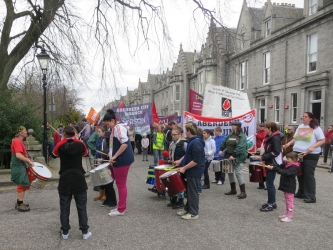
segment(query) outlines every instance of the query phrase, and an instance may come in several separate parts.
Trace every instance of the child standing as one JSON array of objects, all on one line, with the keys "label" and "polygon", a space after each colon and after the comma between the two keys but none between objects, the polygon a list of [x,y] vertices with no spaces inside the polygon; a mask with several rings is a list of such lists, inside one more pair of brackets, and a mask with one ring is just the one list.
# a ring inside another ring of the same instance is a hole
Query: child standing
[{"label": "child standing", "polygon": [[285,164],[280,166],[274,166],[274,167],[269,165],[265,166],[269,169],[274,170],[280,174],[281,174],[279,187],[278,190],[284,191],[284,195],[286,204],[286,212],[284,215],[280,215],[279,218],[282,222],[291,222],[292,220],[293,213],[294,207],[294,196],[296,189],[296,178],[297,170],[300,166],[300,162],[296,162],[298,157],[296,152],[291,152],[286,155],[287,160]]},{"label": "child standing", "polygon": [[147,155],[148,155],[149,139],[148,139],[146,134],[144,132],[142,135],[143,137],[141,141],[142,150],[143,160],[141,161],[145,161],[145,157],[147,162],[148,160]]}]

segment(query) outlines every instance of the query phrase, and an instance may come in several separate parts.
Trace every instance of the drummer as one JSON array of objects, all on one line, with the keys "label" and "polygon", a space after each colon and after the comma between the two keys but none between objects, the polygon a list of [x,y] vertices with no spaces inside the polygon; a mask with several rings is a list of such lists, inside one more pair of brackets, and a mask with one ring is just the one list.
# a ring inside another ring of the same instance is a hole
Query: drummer
[{"label": "drummer", "polygon": [[27,166],[32,167],[33,163],[28,157],[27,149],[23,142],[23,141],[27,136],[27,131],[24,126],[20,126],[16,133],[15,137],[12,142],[11,147],[11,181],[17,184],[17,202],[15,205],[15,209],[20,212],[25,212],[30,211],[29,205],[22,203],[25,195],[25,191],[30,189],[30,184],[26,170]]},{"label": "drummer", "polygon": [[[181,158],[185,155],[186,147],[187,149],[187,144],[186,139],[182,137],[183,130],[179,127],[174,127],[171,132],[170,131],[172,137],[172,141],[169,146],[169,155],[170,163],[174,164],[173,163]],[[184,192],[182,192],[178,194],[171,197],[171,201],[170,202],[167,206],[172,208],[175,209],[180,208],[184,206]]]},{"label": "drummer", "polygon": [[60,204],[60,216],[62,235],[62,239],[68,239],[70,227],[69,222],[70,206],[73,195],[74,197],[78,213],[80,230],[82,231],[82,238],[87,239],[92,236],[92,233],[88,231],[88,221],[86,205],[87,205],[87,184],[85,180],[85,172],[82,166],[82,156],[88,155],[88,150],[83,142],[75,138],[75,134],[74,127],[70,126],[66,126],[64,129],[63,138],[56,146],[52,152],[52,157],[60,157],[60,167],[59,176],[60,174],[58,189]]},{"label": "drummer", "polygon": [[[237,121],[231,122],[232,131],[221,144],[219,154],[220,157],[225,149],[225,159],[227,159],[234,162],[234,170],[241,192],[238,196],[239,199],[243,199],[247,197],[245,190],[245,185],[242,173],[243,162],[244,162],[248,155],[247,150],[247,140],[245,135],[242,131],[241,122]],[[231,189],[229,192],[225,193],[225,195],[232,195],[237,194],[235,181],[233,173],[228,173]]]}]

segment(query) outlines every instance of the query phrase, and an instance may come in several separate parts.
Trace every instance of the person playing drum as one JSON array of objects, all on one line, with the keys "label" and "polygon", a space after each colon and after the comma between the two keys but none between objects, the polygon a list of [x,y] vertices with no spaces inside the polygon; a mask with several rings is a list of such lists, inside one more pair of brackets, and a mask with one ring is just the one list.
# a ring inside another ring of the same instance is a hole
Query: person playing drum
[{"label": "person playing drum", "polygon": [[[247,197],[245,189],[245,185],[242,173],[243,162],[244,162],[248,155],[247,150],[247,140],[245,135],[242,131],[241,122],[237,121],[231,122],[232,133],[228,134],[225,140],[223,140],[220,147],[219,155],[220,157],[225,149],[225,159],[227,159],[234,162],[234,170],[241,192],[238,196],[239,199],[243,199]],[[232,195],[237,194],[235,181],[233,173],[228,173],[231,189],[229,192],[225,193],[225,195]]]},{"label": "person playing drum", "polygon": [[186,131],[186,135],[188,139],[188,145],[185,154],[181,159],[174,162],[175,166],[183,166],[177,169],[177,172],[184,173],[187,180],[187,188],[186,190],[187,202],[182,211],[177,212],[178,215],[182,216],[183,219],[189,220],[194,219],[198,219],[199,209],[199,197],[198,188],[201,177],[204,171],[205,165],[205,153],[204,148],[205,144],[203,140],[197,136],[198,129],[195,123],[189,121],[185,126]]},{"label": "person playing drum", "polygon": [[74,196],[75,201],[78,213],[79,224],[83,239],[87,239],[92,236],[92,233],[87,230],[89,229],[88,222],[87,211],[86,207],[87,203],[87,184],[85,178],[85,172],[82,166],[82,156],[86,156],[89,153],[87,148],[83,142],[75,138],[75,131],[73,126],[67,126],[64,128],[63,139],[56,146],[52,152],[52,158],[60,157],[60,165],[58,190],[60,202],[60,216],[62,235],[62,239],[68,239],[69,235],[70,226],[69,222],[70,208],[72,197]]},{"label": "person playing drum", "polygon": [[117,208],[110,211],[109,216],[121,216],[125,214],[127,201],[127,178],[130,166],[134,161],[134,156],[129,137],[128,138],[127,128],[122,124],[117,124],[116,116],[113,110],[109,109],[105,115],[103,121],[108,127],[112,129],[110,139],[109,155],[112,166],[112,171],[118,190],[118,195],[119,199]]},{"label": "person playing drum", "polygon": [[[182,158],[185,154],[186,148],[187,148],[187,144],[186,139],[182,137],[183,130],[179,127],[174,127],[171,132],[172,140],[169,147],[169,163],[173,163],[178,160]],[[180,208],[184,206],[184,192],[182,192],[178,194],[171,197],[170,203],[166,206],[171,207],[174,209]]]},{"label": "person playing drum", "polygon": [[27,131],[24,126],[20,126],[16,133],[16,135],[12,142],[11,147],[11,154],[12,152],[11,161],[11,181],[17,184],[17,202],[15,205],[15,209],[21,212],[25,212],[30,211],[29,205],[22,203],[25,195],[25,191],[30,189],[30,184],[26,170],[27,166],[32,167],[33,163],[28,157],[27,149],[22,140],[27,137]]}]

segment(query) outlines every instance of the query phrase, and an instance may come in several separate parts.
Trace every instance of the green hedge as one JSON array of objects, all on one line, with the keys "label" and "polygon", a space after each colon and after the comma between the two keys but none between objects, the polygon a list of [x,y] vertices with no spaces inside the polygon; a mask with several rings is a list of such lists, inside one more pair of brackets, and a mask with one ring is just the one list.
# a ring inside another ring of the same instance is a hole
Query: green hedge
[{"label": "green hedge", "polygon": [[23,125],[28,129],[32,128],[34,131],[34,135],[38,141],[42,142],[42,121],[34,115],[34,110],[30,105],[19,103],[19,100],[13,101],[10,96],[10,92],[0,94],[0,147],[5,148],[10,147],[12,141],[19,126]]}]

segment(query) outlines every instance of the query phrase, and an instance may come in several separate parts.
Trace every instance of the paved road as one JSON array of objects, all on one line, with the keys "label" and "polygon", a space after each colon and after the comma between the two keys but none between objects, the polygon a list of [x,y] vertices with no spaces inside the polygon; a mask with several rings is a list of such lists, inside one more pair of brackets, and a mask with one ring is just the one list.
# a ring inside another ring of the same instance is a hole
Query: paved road
[{"label": "paved road", "polygon": [[228,180],[223,186],[213,185],[200,196],[200,219],[193,221],[185,221],[176,215],[176,211],[166,207],[168,201],[146,190],[148,186],[145,182],[148,168],[146,162],[142,162],[140,156],[136,156],[136,161],[131,167],[128,180],[128,208],[124,217],[111,217],[107,215],[109,211],[104,207],[100,207],[100,202],[94,202],[93,198],[96,194],[89,184],[88,197],[88,209],[89,223],[93,236],[86,241],[81,239],[81,233],[78,229],[77,213],[72,203],[71,228],[69,240],[61,240],[59,232],[60,225],[59,218],[59,206],[56,181],[51,182],[42,190],[31,189],[26,196],[26,200],[30,205],[31,211],[27,213],[19,213],[14,208],[16,193],[13,186],[7,186],[0,189],[0,216],[1,226],[0,249],[119,249],[123,250],[130,249],[332,249],[332,219],[333,215],[332,188],[333,175],[322,169],[317,169],[316,173],[317,183],[317,204],[306,204],[297,198],[295,205],[294,223],[282,223],[276,218],[284,212],[284,202],[282,192],[277,191],[277,199],[278,209],[272,212],[264,213],[257,210],[267,199],[266,191],[258,190],[256,183],[248,183],[248,173],[245,167],[243,172],[246,182],[248,198],[239,201],[235,196],[225,196],[223,193],[229,190]]}]

